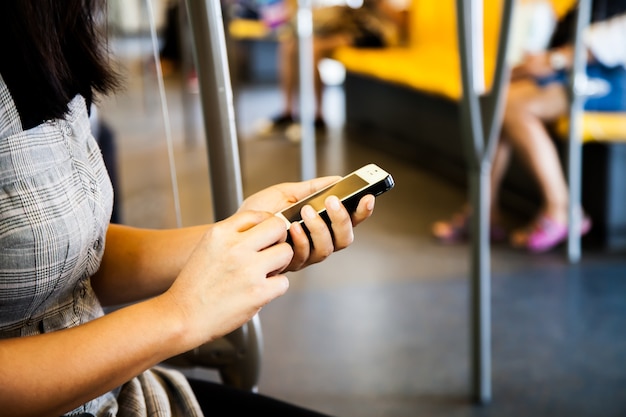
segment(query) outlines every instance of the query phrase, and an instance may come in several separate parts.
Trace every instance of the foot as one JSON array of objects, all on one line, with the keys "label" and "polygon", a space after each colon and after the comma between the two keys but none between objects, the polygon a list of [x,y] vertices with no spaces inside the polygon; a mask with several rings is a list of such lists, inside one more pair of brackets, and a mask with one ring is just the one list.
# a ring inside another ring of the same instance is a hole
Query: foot
[{"label": "foot", "polygon": [[[511,238],[511,242],[514,247],[524,248],[534,253],[540,253],[549,251],[565,241],[568,236],[568,227],[567,223],[559,222],[543,214],[541,217],[528,227],[512,234]],[[581,228],[580,233],[582,237],[589,232],[592,226],[591,219],[585,215],[581,221]]]},{"label": "foot", "polygon": [[314,127],[317,133],[318,132],[322,132],[326,130],[326,123],[324,119],[320,116],[319,116],[315,118],[314,123]]},{"label": "foot", "polygon": [[[296,143],[300,143],[302,138],[302,129],[300,123],[294,123],[285,130],[285,135],[290,142]],[[317,116],[314,120],[314,128],[316,134],[324,133],[326,130],[326,124],[323,118]],[[316,138],[319,139],[319,137]]]},{"label": "foot", "polygon": [[263,120],[258,123],[257,130],[258,134],[266,135],[274,132],[283,131],[287,129],[296,123],[295,118],[291,114],[287,113],[282,113],[270,119]]},{"label": "foot", "polygon": [[283,113],[272,118],[272,126],[276,129],[284,129],[297,121],[295,119],[291,114],[287,113]]},{"label": "foot", "polygon": [[[441,243],[450,244],[463,242],[468,240],[470,236],[470,228],[471,214],[467,211],[463,211],[453,215],[453,217],[448,221],[439,221],[434,223],[432,229],[433,236]],[[493,242],[501,242],[505,240],[507,234],[505,229],[497,223],[492,222],[490,226],[490,240]]]}]

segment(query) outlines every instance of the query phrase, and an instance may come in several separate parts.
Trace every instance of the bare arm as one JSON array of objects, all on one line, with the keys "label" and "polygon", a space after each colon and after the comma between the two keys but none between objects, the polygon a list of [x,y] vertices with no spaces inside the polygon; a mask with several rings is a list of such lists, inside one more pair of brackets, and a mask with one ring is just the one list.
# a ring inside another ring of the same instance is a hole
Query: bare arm
[{"label": "bare arm", "polygon": [[275,271],[284,269],[291,259],[294,251],[284,242],[286,234],[284,223],[270,213],[246,211],[207,228],[173,284],[162,295],[118,310],[94,321],[72,328],[42,335],[0,341],[0,407],[3,416],[58,416],[120,385],[162,360],[219,337],[241,326],[257,313],[261,307],[287,290],[288,282],[286,276],[278,275],[267,278]]},{"label": "bare arm", "polygon": [[108,228],[105,254],[100,268],[97,274],[92,277],[92,285],[102,305],[114,305],[137,301],[160,294],[168,289],[187,261],[191,253],[200,240],[203,233],[207,230],[208,226],[199,226],[187,228],[163,230],[148,230],[113,224]]},{"label": "bare arm", "polygon": [[37,336],[11,339],[0,341],[0,407],[4,416],[56,416],[61,415],[96,397],[105,393],[122,384],[151,366],[177,353],[186,343],[182,342],[186,335],[182,318],[165,300],[158,299],[120,310],[102,318],[74,328]]},{"label": "bare arm", "polygon": [[314,243],[311,247],[302,230],[294,236],[294,249],[284,242],[287,234],[284,222],[272,213],[328,184],[331,177],[272,187],[248,198],[242,211],[214,225],[166,231],[149,231],[111,225],[102,267],[92,282],[99,297],[112,304],[147,298],[143,301],[120,309],[94,321],[72,328],[42,335],[0,341],[0,408],[5,416],[54,416],[62,414],[122,384],[157,363],[226,334],[247,322],[266,304],[287,291],[290,282],[278,271],[293,270],[321,261],[332,252],[347,247],[352,241],[352,227],[371,216],[374,204],[373,196],[364,197],[353,216],[329,202],[329,214],[333,224],[333,237],[319,215],[306,220]]},{"label": "bare arm", "polygon": [[[203,235],[211,226],[199,226],[179,229],[159,230],[147,230],[118,225],[111,225],[108,230],[105,254],[99,271],[92,279],[92,285],[102,305],[115,305],[138,301],[161,294],[170,287]],[[293,227],[292,231],[295,253],[287,270],[293,271],[322,261],[333,252],[344,249],[353,242],[353,227],[370,217],[374,207],[374,196],[366,196],[351,217],[342,207],[336,206],[327,208],[334,222],[332,237],[322,219],[317,215],[307,220],[307,225],[316,244],[311,246],[308,238],[300,226]],[[330,176],[297,183],[285,183],[269,187],[247,198],[243,203],[241,210],[261,210],[273,213],[324,187],[341,177]]]}]

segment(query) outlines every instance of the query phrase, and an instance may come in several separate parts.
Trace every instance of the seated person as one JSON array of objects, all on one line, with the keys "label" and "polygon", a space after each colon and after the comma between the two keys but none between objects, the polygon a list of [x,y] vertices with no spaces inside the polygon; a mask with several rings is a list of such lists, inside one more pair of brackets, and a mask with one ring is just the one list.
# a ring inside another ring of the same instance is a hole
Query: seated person
[{"label": "seated person", "polygon": [[[353,227],[373,214],[374,196],[364,196],[352,215],[331,195],[326,201],[331,227],[308,205],[301,211],[311,239],[297,222],[288,229],[274,213],[339,178],[329,177],[273,186],[247,197],[236,214],[213,224],[167,230],[148,230],[110,223],[114,192],[99,149],[90,129],[89,109],[97,94],[114,92],[120,77],[112,70],[99,23],[106,2],[95,0],[68,0],[61,2],[0,1],[0,42],[4,55],[0,63],[0,293],[0,405],[3,416],[167,416],[244,415],[253,409],[261,415],[288,416],[315,416],[320,414],[259,394],[230,389],[220,384],[186,379],[181,372],[155,365],[232,332],[253,318],[263,306],[287,292],[289,284],[287,273],[321,261],[353,243]],[[102,306],[123,306],[106,315]]]},{"label": "seated person", "polygon": [[[345,6],[320,7],[313,10],[313,48],[315,111],[315,128],[324,129],[326,125],[322,110],[322,100],[323,86],[318,66],[321,60],[332,55],[333,51],[341,47],[350,46],[378,48],[398,44],[403,42],[407,16],[406,12],[410,4],[410,0],[365,0],[361,6],[356,8]],[[280,86],[283,98],[283,109],[278,115],[260,126],[260,133],[266,133],[279,129],[284,129],[297,122],[298,118],[296,110],[295,95],[298,88],[298,39],[295,22],[292,20],[281,30],[279,52],[279,68]]]},{"label": "seated person", "polygon": [[[535,219],[527,226],[513,232],[509,239],[515,247],[524,248],[532,252],[547,251],[561,243],[567,238],[568,212],[568,189],[557,151],[546,125],[567,114],[568,108],[567,83],[573,55],[572,41],[574,16],[578,9],[574,8],[559,22],[553,36],[550,49],[540,53],[530,54],[512,70],[512,77],[507,99],[500,138],[493,163],[491,175],[491,199],[490,203],[492,239],[499,240],[504,238],[505,234],[500,225],[498,202],[500,186],[512,152],[516,152],[539,187],[542,198],[542,206]],[[585,109],[599,111],[626,111],[626,49],[622,47],[626,36],[626,0],[612,1],[595,0],[593,4],[592,23],[583,36],[588,60],[586,68],[589,86],[594,86],[593,91],[588,92],[585,102]],[[471,214],[471,208],[467,207],[448,221],[436,222],[433,226],[433,235],[442,242],[455,242],[466,238],[468,234],[468,218]],[[591,219],[582,214],[582,235],[591,229]]]}]

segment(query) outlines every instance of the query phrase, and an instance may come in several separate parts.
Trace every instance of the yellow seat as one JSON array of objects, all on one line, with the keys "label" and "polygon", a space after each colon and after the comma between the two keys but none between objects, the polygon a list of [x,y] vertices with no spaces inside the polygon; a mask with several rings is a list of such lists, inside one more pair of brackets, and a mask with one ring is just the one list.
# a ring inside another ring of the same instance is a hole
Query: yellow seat
[{"label": "yellow seat", "polygon": [[[405,46],[372,49],[351,47],[341,48],[333,56],[344,65],[347,71],[373,77],[457,101],[461,95],[460,63],[456,30],[456,0],[424,1],[414,0],[409,11],[409,32],[408,41]],[[501,0],[486,0],[484,21],[485,39],[485,66],[486,84],[490,86],[495,62],[501,7]]]},{"label": "yellow seat", "polygon": [[[579,135],[582,146],[586,143],[626,143],[626,112],[598,112],[584,111],[580,114],[581,122]],[[579,154],[581,150],[575,150],[581,145],[575,144],[569,144],[570,148],[569,152],[570,166],[567,172],[567,177],[570,196],[568,212],[572,213],[581,208],[581,191],[582,167]],[[570,262],[576,262],[580,258],[581,250],[581,236],[571,224],[568,235],[568,258]],[[564,117],[556,122],[556,132],[559,137],[565,140],[570,140],[570,121],[568,117]],[[610,184],[615,181],[606,181]]]},{"label": "yellow seat", "polygon": [[267,38],[271,33],[271,31],[265,23],[259,20],[245,19],[236,18],[231,21],[228,28],[230,37],[239,40],[251,40]]},{"label": "yellow seat", "polygon": [[[460,63],[457,33],[456,10],[456,0],[425,1],[421,0],[413,0],[409,12],[409,34],[406,46],[377,49],[348,47],[339,49],[333,56],[345,66],[347,71],[387,81],[415,89],[419,91],[442,96],[457,101],[461,96],[461,86]],[[503,4],[502,0],[485,0],[483,17],[485,86],[489,89],[493,80],[500,29],[500,23]],[[575,0],[552,0],[556,16],[562,16],[573,4]]]},{"label": "yellow seat", "polygon": [[[582,126],[581,137],[583,143],[592,142],[626,142],[626,112],[593,112],[587,111],[582,114]],[[556,131],[560,138],[567,138],[569,130],[569,121],[567,117],[563,117],[556,123]]]}]

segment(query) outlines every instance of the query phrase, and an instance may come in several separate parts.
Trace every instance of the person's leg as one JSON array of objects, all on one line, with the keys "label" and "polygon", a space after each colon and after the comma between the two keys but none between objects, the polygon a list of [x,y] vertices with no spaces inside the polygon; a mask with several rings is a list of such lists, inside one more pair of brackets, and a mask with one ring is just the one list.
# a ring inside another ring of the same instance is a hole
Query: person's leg
[{"label": "person's leg", "polygon": [[[494,158],[492,162],[490,180],[490,198],[489,209],[490,215],[491,237],[491,241],[501,241],[506,239],[507,232],[501,223],[501,216],[498,202],[501,183],[509,164],[511,153],[511,146],[505,141],[499,140],[495,152]],[[472,211],[469,203],[465,203],[461,209],[453,215],[450,220],[440,221],[435,222],[432,227],[432,233],[435,238],[444,243],[454,243],[465,240],[468,236],[469,220]]]},{"label": "person's leg", "polygon": [[295,108],[294,103],[294,99],[297,88],[298,75],[297,44],[297,38],[290,36],[279,42],[279,70],[280,86],[283,98],[284,105],[283,110],[283,115],[288,115],[293,116]]},{"label": "person's leg", "polygon": [[499,203],[499,195],[502,182],[510,162],[512,151],[510,144],[507,141],[500,139],[497,145],[492,163],[490,179],[490,212],[492,224],[500,224],[501,218]]},{"label": "person's leg", "polygon": [[[500,241],[505,240],[507,232],[501,225],[501,216],[498,202],[500,185],[509,163],[511,152],[511,148],[509,144],[501,140],[497,145],[492,166],[492,170],[490,178],[490,235],[492,241]],[[435,238],[441,242],[446,243],[455,243],[466,240],[469,236],[469,222],[472,211],[472,209],[469,203],[465,203],[461,209],[457,212],[448,220],[443,220],[435,222],[432,226],[432,233]]]},{"label": "person's leg", "polygon": [[[491,188],[490,209],[493,239],[504,237],[503,229],[499,226],[501,216],[498,203],[501,184],[510,162],[511,152],[518,152],[522,160],[539,183],[546,208],[545,213],[557,212],[557,218],[561,217],[564,200],[566,214],[567,200],[567,189],[556,150],[543,123],[555,119],[567,109],[567,103],[564,87],[555,85],[542,90],[532,80],[520,80],[512,83],[509,88],[503,120],[502,136],[497,146],[492,165],[490,184]],[[455,242],[467,237],[468,220],[472,208],[467,204],[448,221],[439,221],[434,224],[432,230],[434,236],[441,241]]]},{"label": "person's leg", "polygon": [[517,246],[522,246],[538,250],[547,250],[563,239],[568,219],[568,206],[569,192],[557,150],[546,128],[546,123],[556,120],[560,116],[566,113],[568,106],[566,91],[564,85],[556,83],[540,88],[532,81],[522,81],[513,84],[510,90],[503,122],[503,137],[518,156],[538,185],[542,200],[542,205],[536,220],[527,229],[518,231],[512,235],[512,243]]},{"label": "person's leg", "polygon": [[293,125],[296,121],[295,95],[297,91],[298,73],[297,46],[297,38],[292,34],[285,34],[278,44],[277,62],[278,66],[279,87],[282,98],[282,110],[273,116],[260,120],[256,127],[257,133],[261,135],[265,135],[284,130]]},{"label": "person's leg", "polygon": [[180,37],[180,26],[179,17],[180,3],[178,2],[169,5],[166,14],[166,21],[163,46],[160,52],[160,56],[162,71],[165,76],[172,74],[179,66],[181,62]]},{"label": "person's leg", "polygon": [[329,417],[323,414],[260,394],[254,393],[233,388],[218,383],[195,379],[188,380],[205,415],[219,417],[219,416],[248,415],[252,410],[258,415],[265,415],[279,417]]},{"label": "person's leg", "polygon": [[567,214],[568,190],[558,154],[555,146],[547,130],[545,123],[555,120],[567,111],[568,103],[565,88],[562,84],[552,84],[542,88],[538,87],[533,81],[512,83],[507,102],[503,122],[503,137],[517,154],[530,173],[537,182],[543,199],[543,213],[565,223]]},{"label": "person's leg", "polygon": [[322,59],[328,57],[339,47],[351,45],[353,40],[351,36],[344,34],[335,34],[335,35],[320,37],[314,37],[313,44],[314,83],[315,105],[315,119],[318,121],[324,121],[322,108],[323,96],[323,84],[319,68],[319,64]]}]

